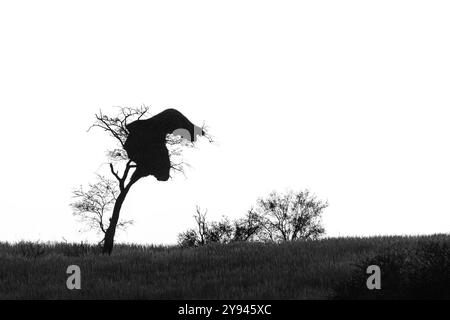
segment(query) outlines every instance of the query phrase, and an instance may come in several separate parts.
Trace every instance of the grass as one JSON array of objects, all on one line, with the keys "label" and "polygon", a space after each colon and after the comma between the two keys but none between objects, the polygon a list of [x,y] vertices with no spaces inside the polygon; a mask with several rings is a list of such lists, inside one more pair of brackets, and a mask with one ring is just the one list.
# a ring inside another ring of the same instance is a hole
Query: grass
[{"label": "grass", "polygon": [[[279,244],[239,243],[191,248],[184,248],[159,246],[117,245],[111,256],[102,256],[96,247],[84,244],[40,243],[23,242],[14,244],[0,243],[0,299],[327,299],[333,297],[335,288],[354,275],[357,270],[356,264],[393,249],[401,251],[412,250],[425,242],[436,242],[450,244],[450,235],[433,235],[412,237],[395,236],[362,238],[334,238],[312,241]],[[81,269],[81,290],[68,290],[66,286],[67,275],[66,270],[69,265],[78,265]]]}]

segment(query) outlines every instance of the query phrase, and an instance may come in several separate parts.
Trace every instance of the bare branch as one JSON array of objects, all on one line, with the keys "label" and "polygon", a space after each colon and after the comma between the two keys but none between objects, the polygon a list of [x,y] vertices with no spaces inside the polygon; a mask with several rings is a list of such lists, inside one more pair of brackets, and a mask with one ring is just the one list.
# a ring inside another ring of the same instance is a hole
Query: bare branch
[{"label": "bare branch", "polygon": [[125,188],[125,182],[129,173],[129,170],[132,168],[136,168],[136,165],[132,165],[132,161],[130,160],[129,160],[126,165],[120,184],[121,191],[122,190]]},{"label": "bare branch", "polygon": [[110,170],[111,172],[118,181],[120,183],[122,180],[117,173],[117,172],[114,171],[114,168],[112,163],[110,163],[109,166],[110,166]]},{"label": "bare branch", "polygon": [[[87,190],[84,190],[82,186],[73,191],[74,202],[71,205],[73,210],[73,214],[77,219],[87,227],[85,231],[94,230],[98,233],[105,234],[109,225],[107,216],[114,206],[120,191],[118,181],[109,179],[101,175],[97,175],[97,181],[89,186]],[[129,221],[120,221],[119,226],[124,227],[130,225]]]}]

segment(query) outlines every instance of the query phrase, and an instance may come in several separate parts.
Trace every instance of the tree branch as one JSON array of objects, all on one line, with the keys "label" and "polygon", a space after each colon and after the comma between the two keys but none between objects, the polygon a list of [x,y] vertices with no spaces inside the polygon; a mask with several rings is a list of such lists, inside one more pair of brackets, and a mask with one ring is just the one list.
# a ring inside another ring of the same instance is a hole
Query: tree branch
[{"label": "tree branch", "polygon": [[121,179],[118,175],[114,170],[113,164],[112,163],[108,164],[110,165],[110,168],[111,172],[119,182],[120,183],[121,183]]}]

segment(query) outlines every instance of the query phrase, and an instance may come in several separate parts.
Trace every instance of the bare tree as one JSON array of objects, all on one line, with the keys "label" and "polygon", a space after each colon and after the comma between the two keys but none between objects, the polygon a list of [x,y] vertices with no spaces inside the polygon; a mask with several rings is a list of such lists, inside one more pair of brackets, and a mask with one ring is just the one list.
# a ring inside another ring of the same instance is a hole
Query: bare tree
[{"label": "bare tree", "polygon": [[[99,244],[104,243],[106,232],[109,226],[109,219],[110,213],[116,201],[120,191],[117,181],[109,179],[101,175],[97,175],[97,182],[88,185],[88,189],[86,190],[81,186],[77,189],[73,191],[73,196],[75,200],[71,205],[73,211],[73,215],[78,218],[80,222],[84,224],[87,228],[86,230],[93,230],[103,235],[103,237]],[[129,225],[133,224],[133,220],[124,220],[120,219],[117,224],[117,229],[125,230]]]},{"label": "bare tree", "polygon": [[207,210],[203,212],[199,206],[196,206],[196,212],[193,216],[195,220],[196,224],[196,229],[188,229],[187,231],[183,232],[178,235],[178,242],[180,246],[185,247],[189,247],[202,246],[206,244],[206,239],[208,231],[208,224],[206,220]]},{"label": "bare tree", "polygon": [[197,230],[199,237],[199,244],[203,246],[206,242],[206,238],[208,226],[206,221],[207,209],[203,212],[202,212],[200,207],[196,205],[196,213],[194,216],[194,218],[197,224]]},{"label": "bare tree", "polygon": [[325,231],[321,224],[321,215],[324,209],[328,207],[328,203],[319,200],[307,190],[298,192],[289,191],[284,194],[273,192],[266,198],[259,198],[258,203],[257,212],[261,219],[261,228],[257,235],[261,240],[278,242],[283,241],[294,241],[300,239],[315,239],[322,235]]}]

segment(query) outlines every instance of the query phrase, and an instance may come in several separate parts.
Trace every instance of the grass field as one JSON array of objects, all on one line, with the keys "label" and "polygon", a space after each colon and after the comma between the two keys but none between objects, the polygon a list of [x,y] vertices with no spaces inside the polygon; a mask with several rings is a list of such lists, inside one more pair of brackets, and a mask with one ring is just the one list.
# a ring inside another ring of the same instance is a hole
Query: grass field
[{"label": "grass field", "polygon": [[[96,247],[82,244],[0,243],[0,299],[326,299],[333,296],[333,289],[339,282],[348,278],[355,269],[354,263],[388,250],[401,250],[415,248],[419,243],[434,241],[450,244],[450,235],[434,235],[433,236],[407,237],[334,238],[312,241],[279,244],[245,243],[188,248],[155,246],[117,245],[111,256],[100,256]],[[78,265],[81,269],[81,290],[68,290],[66,286],[66,270],[69,265]]]}]

